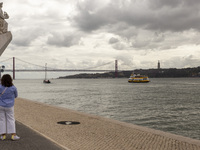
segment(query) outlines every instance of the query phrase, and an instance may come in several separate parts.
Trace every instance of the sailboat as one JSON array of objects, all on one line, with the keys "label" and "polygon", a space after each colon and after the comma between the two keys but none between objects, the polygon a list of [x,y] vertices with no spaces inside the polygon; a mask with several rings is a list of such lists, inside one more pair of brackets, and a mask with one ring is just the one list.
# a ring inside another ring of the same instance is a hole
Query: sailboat
[{"label": "sailboat", "polygon": [[47,79],[47,62],[45,65],[45,80],[44,78],[43,83],[51,83],[50,80]]}]

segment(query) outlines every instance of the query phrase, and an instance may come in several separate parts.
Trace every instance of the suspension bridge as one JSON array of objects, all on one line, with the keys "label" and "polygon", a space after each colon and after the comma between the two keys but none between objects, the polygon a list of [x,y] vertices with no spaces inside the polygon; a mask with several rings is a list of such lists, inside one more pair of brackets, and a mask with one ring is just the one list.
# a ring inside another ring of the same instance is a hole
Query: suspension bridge
[{"label": "suspension bridge", "polygon": [[[29,62],[23,60],[15,57],[13,57],[2,61],[0,61],[0,65],[1,69],[0,72],[12,72],[13,74],[13,79],[15,79],[15,72],[44,72],[45,70],[49,72],[115,72],[115,76],[117,77],[118,69],[118,62],[119,61],[115,60],[115,66],[113,70],[109,69],[95,69],[106,65],[113,64],[113,60],[112,62],[108,62],[97,66],[89,67],[91,68],[79,69],[60,69],[48,67],[43,66]],[[31,66],[29,65],[34,66],[36,67],[33,69],[25,68],[21,69],[15,66],[17,66],[16,60],[21,62],[24,63],[29,64],[27,65]],[[9,62],[12,61],[12,65],[5,65],[3,64],[8,64],[5,62]],[[5,68],[3,67],[1,66],[5,66]],[[6,67],[8,66],[8,68]]]}]

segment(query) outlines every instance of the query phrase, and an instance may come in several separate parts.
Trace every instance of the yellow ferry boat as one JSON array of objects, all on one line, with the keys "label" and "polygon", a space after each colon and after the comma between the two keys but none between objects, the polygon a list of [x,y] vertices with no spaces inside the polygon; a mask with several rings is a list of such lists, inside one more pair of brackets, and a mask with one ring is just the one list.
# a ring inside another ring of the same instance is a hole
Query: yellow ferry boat
[{"label": "yellow ferry boat", "polygon": [[129,79],[128,80],[129,83],[147,83],[151,81],[149,79],[148,76],[137,74],[137,75],[133,73],[132,73]]}]

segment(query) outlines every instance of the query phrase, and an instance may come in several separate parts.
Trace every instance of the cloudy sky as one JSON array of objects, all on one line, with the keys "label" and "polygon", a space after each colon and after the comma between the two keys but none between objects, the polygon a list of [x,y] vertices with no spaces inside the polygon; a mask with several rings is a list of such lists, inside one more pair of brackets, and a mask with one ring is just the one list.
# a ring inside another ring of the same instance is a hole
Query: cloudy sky
[{"label": "cloudy sky", "polygon": [[[118,60],[120,70],[144,68],[156,68],[159,59],[161,63],[161,68],[174,68],[195,67],[200,66],[200,0],[41,0],[0,0],[4,3],[3,10],[7,12],[10,17],[7,21],[9,24],[9,29],[12,33],[13,37],[12,41],[0,58],[0,61],[13,57],[32,63],[42,65],[48,63],[48,67],[56,68],[77,69],[103,65],[109,62],[113,62],[102,69],[114,69],[114,60]],[[20,67],[28,67],[23,62]]]}]

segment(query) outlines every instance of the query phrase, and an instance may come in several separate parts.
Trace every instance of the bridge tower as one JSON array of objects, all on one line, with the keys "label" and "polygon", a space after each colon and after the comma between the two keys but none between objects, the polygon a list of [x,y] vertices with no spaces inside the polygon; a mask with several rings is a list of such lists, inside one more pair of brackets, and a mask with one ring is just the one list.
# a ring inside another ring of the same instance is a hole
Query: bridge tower
[{"label": "bridge tower", "polygon": [[119,77],[118,76],[118,62],[119,61],[115,60],[115,78]]},{"label": "bridge tower", "polygon": [[15,57],[13,57],[13,80],[15,80]]}]

